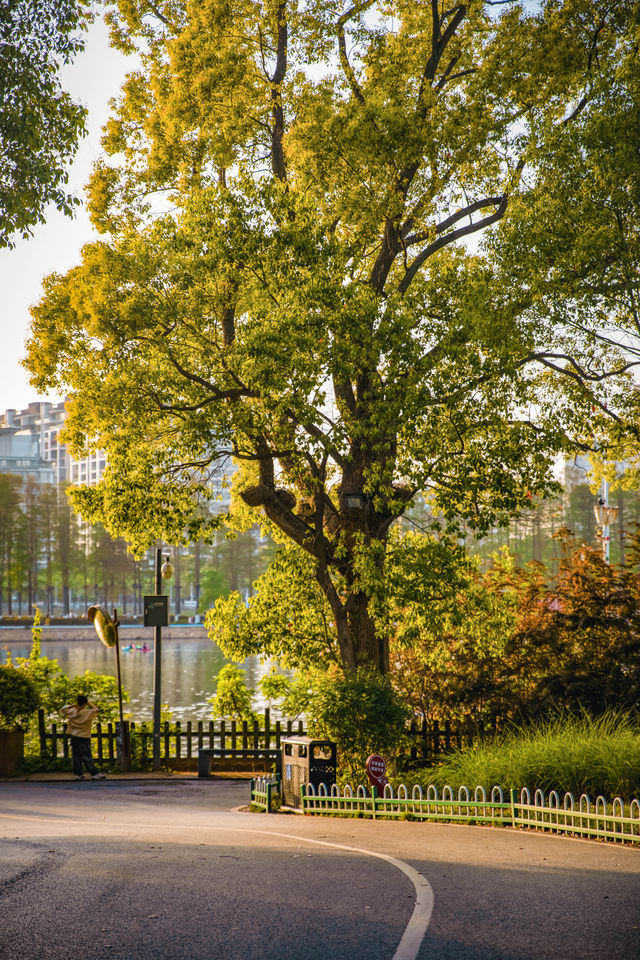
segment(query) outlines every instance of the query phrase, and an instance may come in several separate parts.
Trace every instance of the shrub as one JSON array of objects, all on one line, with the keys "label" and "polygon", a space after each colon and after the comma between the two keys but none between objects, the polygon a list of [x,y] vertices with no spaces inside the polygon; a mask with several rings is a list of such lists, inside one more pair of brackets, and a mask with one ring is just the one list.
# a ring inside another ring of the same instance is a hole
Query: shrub
[{"label": "shrub", "polygon": [[207,701],[212,704],[212,717],[252,722],[256,716],[252,708],[252,699],[253,689],[247,687],[244,678],[244,671],[235,664],[229,662],[218,672],[216,694]]},{"label": "shrub", "polygon": [[18,725],[26,724],[31,716],[35,713],[39,705],[39,697],[35,686],[28,676],[21,670],[9,665],[2,665],[0,669],[0,725],[6,728],[12,728]]},{"label": "shrub", "polygon": [[337,744],[341,776],[356,781],[364,782],[366,778],[365,764],[368,754],[379,753],[392,762],[403,749],[408,709],[399,699],[388,677],[360,668],[353,676],[337,677],[326,674],[314,681],[307,708],[309,733],[314,737],[334,740]]}]

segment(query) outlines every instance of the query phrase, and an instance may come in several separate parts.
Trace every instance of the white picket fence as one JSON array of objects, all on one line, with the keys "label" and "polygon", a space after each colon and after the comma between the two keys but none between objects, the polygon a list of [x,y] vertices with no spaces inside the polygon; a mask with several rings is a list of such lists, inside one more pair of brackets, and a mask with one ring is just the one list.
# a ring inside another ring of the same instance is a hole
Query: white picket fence
[{"label": "white picket fence", "polygon": [[395,792],[391,785],[386,786],[381,796],[375,790],[360,785],[354,790],[349,784],[340,791],[336,785],[328,788],[322,783],[317,789],[309,784],[302,787],[302,811],[308,814],[381,818],[391,818],[518,827],[570,836],[640,844],[640,801],[635,799],[628,803],[617,797],[610,801],[599,795],[594,802],[584,793],[577,801],[571,793],[566,793],[562,799],[555,789],[547,796],[540,790],[535,790],[533,800],[527,787],[519,791],[511,790],[507,798],[500,787],[494,787],[489,796],[481,785],[471,792],[466,786],[460,787],[456,796],[450,786],[445,786],[440,796],[436,786],[429,786],[425,794],[418,784],[410,790],[402,783]]}]

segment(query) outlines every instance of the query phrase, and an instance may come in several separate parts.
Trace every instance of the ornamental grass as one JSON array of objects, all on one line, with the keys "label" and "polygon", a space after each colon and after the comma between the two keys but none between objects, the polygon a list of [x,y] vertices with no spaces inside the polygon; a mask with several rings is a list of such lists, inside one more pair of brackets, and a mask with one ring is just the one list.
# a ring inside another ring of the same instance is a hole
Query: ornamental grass
[{"label": "ornamental grass", "polygon": [[590,796],[620,797],[626,800],[640,797],[640,725],[635,718],[612,711],[599,717],[581,716],[565,716],[519,728],[511,728],[500,738],[455,751],[436,767],[420,772],[414,780],[425,786],[431,783],[441,788],[448,783],[454,790],[463,785],[472,788],[480,784],[488,791],[496,784],[504,790],[526,788],[532,790],[571,792],[576,798],[584,792]]}]

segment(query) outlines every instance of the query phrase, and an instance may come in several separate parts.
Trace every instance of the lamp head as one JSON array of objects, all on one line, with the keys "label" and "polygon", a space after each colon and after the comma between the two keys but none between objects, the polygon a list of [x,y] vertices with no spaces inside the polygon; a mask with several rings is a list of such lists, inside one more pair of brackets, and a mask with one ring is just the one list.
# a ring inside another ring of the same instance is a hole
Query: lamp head
[{"label": "lamp head", "polygon": [[99,638],[104,645],[108,647],[115,647],[117,638],[117,625],[105,609],[102,606],[94,605],[88,608],[87,614],[88,618],[93,625]]},{"label": "lamp head", "polygon": [[606,512],[606,523],[610,524],[614,523],[617,518],[619,508],[616,506],[608,506],[605,508]]},{"label": "lamp head", "polygon": [[594,506],[594,513],[598,524],[607,525],[614,523],[618,514],[618,507],[614,506],[609,506],[605,504],[602,498],[599,498],[597,502]]}]

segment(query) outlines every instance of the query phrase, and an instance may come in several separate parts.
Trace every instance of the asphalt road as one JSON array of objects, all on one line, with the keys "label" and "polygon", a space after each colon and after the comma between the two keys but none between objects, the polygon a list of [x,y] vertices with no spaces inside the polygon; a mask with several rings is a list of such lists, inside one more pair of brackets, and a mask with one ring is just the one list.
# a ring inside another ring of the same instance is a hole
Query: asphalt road
[{"label": "asphalt road", "polygon": [[[5,960],[68,960],[81,954],[95,960],[327,960],[412,960],[637,960],[640,956],[640,849],[514,831],[431,824],[380,822],[241,813],[232,809],[248,801],[247,781],[107,781],[102,782],[0,783],[0,959]],[[433,894],[433,910],[414,907]]]}]

